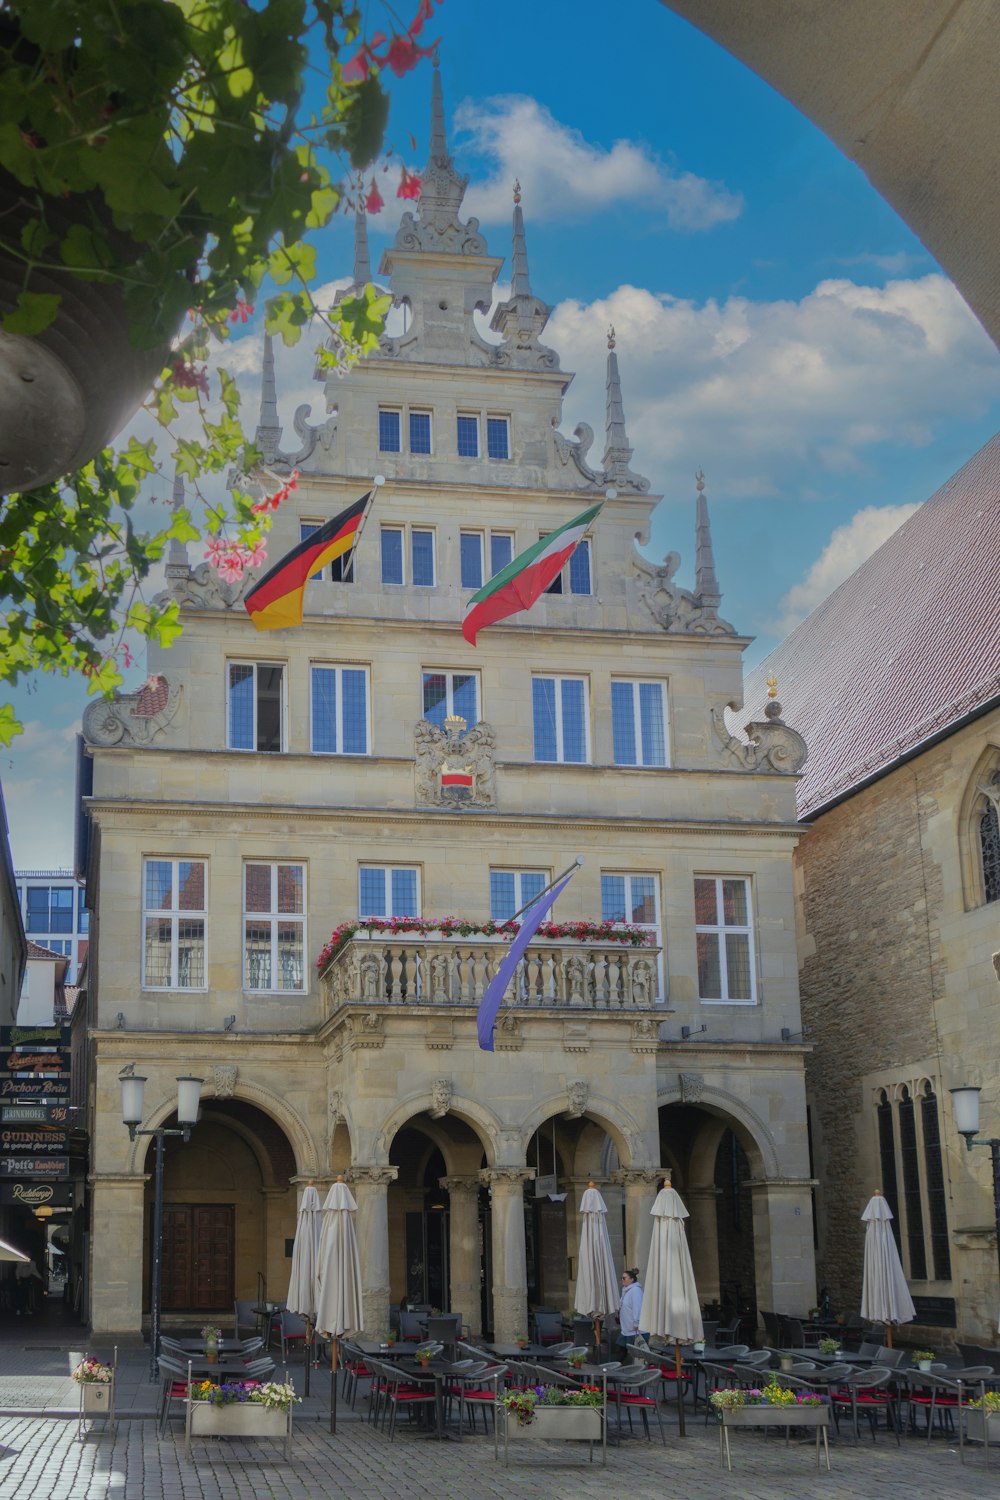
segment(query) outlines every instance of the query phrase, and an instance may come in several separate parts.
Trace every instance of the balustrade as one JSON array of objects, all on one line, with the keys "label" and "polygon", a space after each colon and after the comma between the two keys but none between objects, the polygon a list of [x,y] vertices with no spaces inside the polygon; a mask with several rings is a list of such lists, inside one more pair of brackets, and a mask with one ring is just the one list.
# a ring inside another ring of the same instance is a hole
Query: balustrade
[{"label": "balustrade", "polygon": [[[350,1003],[478,1006],[508,948],[506,940],[425,937],[421,935],[356,934],[334,956],[322,977],[329,1011]],[[561,940],[531,943],[508,986],[505,1002],[520,1008],[573,1007],[597,1010],[645,1009],[656,1003],[658,988],[658,948]]]}]

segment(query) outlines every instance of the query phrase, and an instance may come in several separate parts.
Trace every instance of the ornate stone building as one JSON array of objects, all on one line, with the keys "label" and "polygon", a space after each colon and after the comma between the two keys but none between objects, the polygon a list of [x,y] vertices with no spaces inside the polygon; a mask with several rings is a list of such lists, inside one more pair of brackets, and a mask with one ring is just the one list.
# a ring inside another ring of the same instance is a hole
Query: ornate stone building
[{"label": "ornate stone building", "polygon": [[747,707],[763,702],[767,676],[774,674],[797,722],[809,725],[810,758],[799,786],[799,811],[807,831],[797,851],[803,1019],[809,1027],[807,1073],[818,1196],[818,1274],[839,1307],[859,1305],[863,1250],[862,1208],[877,1186],[890,1202],[901,1255],[920,1320],[909,1332],[924,1347],[940,1349],[942,1336],[996,1342],[997,1257],[990,1154],[967,1150],[955,1127],[949,1089],[971,1083],[982,1086],[982,1135],[1000,1135],[1000,1076],[996,1046],[1000,930],[1000,438],[981,450],[806,620],[747,682]]},{"label": "ornate stone building", "polygon": [[[266,349],[259,441],[277,471],[298,467],[301,481],[274,519],[273,559],[383,478],[352,562],[309,582],[302,627],[258,635],[235,588],[174,546],[166,572],[186,628],[140,693],[88,709],[84,727],[93,768],[91,864],[92,1324],[102,1332],[140,1325],[150,1192],[145,1140],[131,1144],[120,1121],[118,1073],[126,1063],[147,1077],[148,1126],[170,1120],[180,1072],[204,1077],[202,1119],[188,1143],[171,1143],[166,1162],[165,1312],[224,1309],[235,1296],[284,1296],[299,1185],[346,1171],[357,1198],[368,1329],[385,1328],[391,1305],[406,1299],[451,1307],[507,1339],[527,1328],[529,1303],[572,1307],[580,1191],[599,1179],[623,1260],[645,1263],[652,1199],[666,1167],[687,1199],[702,1296],[800,1313],[814,1300],[813,1243],[793,907],[794,783],[805,749],[773,703],[750,744],[731,736],[724,710],[741,697],[743,639],[721,618],[705,495],[698,479],[694,589],[679,585],[677,554],[654,566],[638,550],[658,498],[632,465],[614,340],[608,350],[606,440],[597,459],[591,429],[558,430],[569,376],[543,338],[549,310],[531,289],[521,207],[514,207],[510,294],[487,319],[501,262],[461,212],[465,185],[449,156],[436,74],[430,152],[418,212],[406,215],[380,268],[406,326],[341,380],[329,379],[323,423],[296,412],[297,452],[282,452],[271,353]],[[458,628],[469,595],[531,542],[606,496],[605,508],[551,591],[530,611],[486,630],[473,650]],[[593,930],[538,936],[505,1000],[493,1054],[476,1045],[476,1004],[505,944],[477,928],[512,914],[579,855],[585,861],[552,913],[555,924],[593,922]],[[364,917],[427,918],[430,931],[331,931]],[[371,279],[364,217],[357,222],[355,285]],[[615,941],[622,922],[645,930],[645,947]]]}]

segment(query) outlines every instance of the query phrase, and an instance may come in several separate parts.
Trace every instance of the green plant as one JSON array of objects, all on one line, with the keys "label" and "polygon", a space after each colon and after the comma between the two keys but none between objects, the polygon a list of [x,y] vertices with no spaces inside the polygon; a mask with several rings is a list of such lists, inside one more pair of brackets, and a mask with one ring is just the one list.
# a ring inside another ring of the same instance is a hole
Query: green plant
[{"label": "green plant", "polygon": [[710,1393],[710,1404],[717,1410],[734,1410],[742,1408],[746,1403],[746,1394],[743,1389],[732,1388],[715,1390]]},{"label": "green plant", "polygon": [[934,1351],[922,1350],[914,1350],[912,1353],[912,1358],[914,1362],[932,1362],[936,1359],[936,1355]]},{"label": "green plant", "polygon": [[836,1353],[840,1346],[839,1339],[832,1337],[820,1338],[819,1344],[819,1348],[821,1352],[828,1354]]},{"label": "green plant", "polygon": [[112,1381],[114,1372],[111,1367],[103,1364],[93,1356],[87,1356],[71,1371],[71,1378],[78,1383],[83,1384],[99,1383],[106,1384]]},{"label": "green plant", "polygon": [[[128,631],[168,646],[181,630],[176,603],[158,607],[143,599],[143,583],[171,540],[214,539],[207,558],[230,580],[263,561],[271,511],[294,482],[269,473],[241,428],[235,380],[219,368],[217,407],[210,407],[209,352],[252,314],[255,299],[270,282],[264,327],[293,344],[315,316],[325,324],[321,365],[348,365],[376,345],[388,304],[371,286],[332,309],[318,308],[310,289],[316,277],[316,249],[310,239],[346,201],[342,174],[371,162],[379,151],[388,106],[378,67],[402,75],[430,52],[415,40],[440,0],[422,0],[409,28],[363,44],[356,0],[62,0],[2,0],[0,7],[0,166],[16,186],[18,233],[4,232],[14,217],[0,216],[0,252],[21,268],[16,305],[1,309],[3,331],[31,338],[58,317],[60,295],[36,289],[43,271],[113,286],[121,293],[136,346],[166,349],[184,320],[184,328],[146,405],[170,437],[168,453],[133,437],[121,450],[106,449],[60,482],[0,497],[0,554],[8,605],[0,615],[0,680],[11,685],[32,672],[84,673],[89,692],[111,694],[131,660]],[[138,530],[132,516],[151,485],[171,486],[175,469],[192,485],[204,517],[183,505],[158,529]],[[202,481],[233,471],[246,477],[225,499],[203,491]],[[0,744],[21,730],[10,704],[0,705]],[[399,194],[417,197],[420,179],[404,170]],[[62,222],[67,202],[79,209],[71,229]],[[195,436],[179,424],[195,410]]]},{"label": "green plant", "polygon": [[1000,1392],[987,1391],[980,1397],[971,1400],[966,1403],[968,1407],[985,1411],[987,1414],[1000,1413]]},{"label": "green plant", "polygon": [[538,1407],[587,1407],[599,1409],[604,1405],[604,1395],[599,1387],[590,1385],[575,1389],[552,1386],[540,1385],[526,1389],[512,1390],[500,1397],[497,1404],[514,1413],[519,1426],[530,1425]]},{"label": "green plant", "polygon": [[191,1395],[193,1400],[219,1406],[238,1404],[261,1405],[268,1409],[285,1410],[300,1400],[291,1384],[246,1382],[242,1381],[224,1382],[219,1384],[207,1380],[191,1384]]}]

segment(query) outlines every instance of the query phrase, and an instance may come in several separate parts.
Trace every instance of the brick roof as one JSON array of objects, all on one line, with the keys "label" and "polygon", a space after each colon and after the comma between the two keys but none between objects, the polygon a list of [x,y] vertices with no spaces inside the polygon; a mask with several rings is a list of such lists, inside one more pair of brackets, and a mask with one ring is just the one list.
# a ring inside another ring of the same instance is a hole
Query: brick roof
[{"label": "brick roof", "polygon": [[766,678],[775,675],[784,721],[805,737],[810,752],[798,788],[799,816],[811,816],[977,709],[1000,699],[1000,435],[983,447],[769,655],[747,679],[741,722],[759,718],[766,699]]},{"label": "brick roof", "polygon": [[38,944],[29,938],[28,943],[27,959],[33,959],[52,960],[62,962],[68,965],[68,959],[50,949]]}]

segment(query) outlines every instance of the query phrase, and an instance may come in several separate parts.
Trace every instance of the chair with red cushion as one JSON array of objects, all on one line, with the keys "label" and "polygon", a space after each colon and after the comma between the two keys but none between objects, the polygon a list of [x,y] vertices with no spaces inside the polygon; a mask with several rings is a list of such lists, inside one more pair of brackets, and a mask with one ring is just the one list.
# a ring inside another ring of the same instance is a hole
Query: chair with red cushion
[{"label": "chair with red cushion", "polygon": [[433,1380],[423,1380],[387,1365],[378,1365],[373,1362],[373,1367],[379,1372],[382,1403],[382,1431],[388,1419],[390,1440],[394,1439],[397,1413],[401,1409],[411,1411],[429,1408],[433,1411],[436,1407],[436,1394]]},{"label": "chair with red cushion", "polygon": [[830,1399],[838,1434],[840,1412],[850,1411],[855,1441],[858,1441],[858,1416],[863,1415],[868,1419],[874,1443],[880,1413],[885,1415],[887,1427],[891,1428],[899,1445],[900,1440],[898,1416],[896,1409],[896,1394],[887,1387],[897,1377],[894,1370],[876,1367],[866,1371],[855,1371],[844,1377],[841,1387],[830,1389]]},{"label": "chair with red cushion", "polygon": [[162,1383],[159,1400],[158,1421],[158,1433],[162,1437],[171,1413],[171,1408],[174,1403],[180,1403],[183,1414],[183,1405],[188,1395],[188,1366],[173,1358],[161,1354],[158,1359],[158,1367]]},{"label": "chair with red cushion", "polygon": [[631,1434],[633,1411],[641,1417],[647,1441],[651,1441],[648,1417],[650,1413],[655,1414],[659,1427],[661,1439],[665,1447],[665,1435],[658,1403],[651,1389],[661,1378],[661,1372],[656,1368],[641,1369],[637,1367],[625,1367],[617,1372],[612,1372],[608,1378],[607,1400],[617,1408],[618,1418],[617,1424],[619,1442],[622,1436],[622,1411],[627,1414]]},{"label": "chair with red cushion", "polygon": [[460,1372],[455,1381],[445,1386],[445,1398],[449,1406],[456,1398],[459,1403],[459,1438],[462,1436],[468,1411],[471,1429],[475,1433],[475,1412],[482,1409],[484,1421],[484,1434],[488,1432],[487,1411],[494,1414],[500,1380],[508,1373],[505,1365],[484,1360]]},{"label": "chair with red cushion", "polygon": [[[933,1367],[930,1373],[912,1370],[903,1372],[904,1390],[902,1399],[906,1402],[908,1422],[913,1421],[917,1410],[924,1409],[926,1421],[926,1437],[929,1443],[933,1431],[936,1414],[941,1435],[949,1436],[954,1432],[953,1413],[959,1403],[959,1384],[973,1388],[978,1382],[980,1396],[985,1388],[982,1382],[989,1382],[993,1374],[991,1366],[972,1366],[943,1374],[944,1365]],[[962,1393],[962,1406],[966,1405],[971,1391]]]}]

